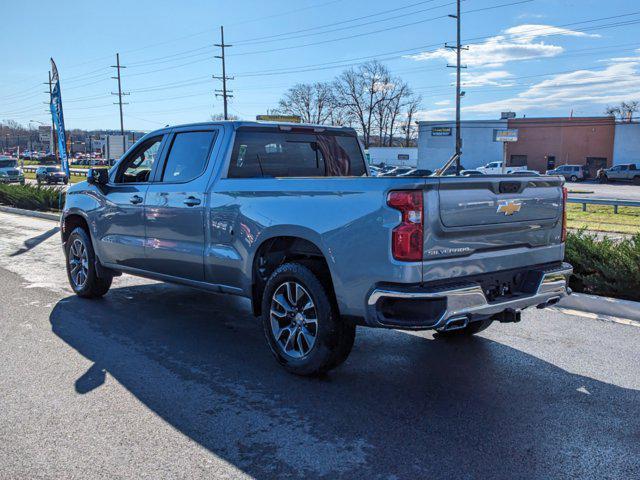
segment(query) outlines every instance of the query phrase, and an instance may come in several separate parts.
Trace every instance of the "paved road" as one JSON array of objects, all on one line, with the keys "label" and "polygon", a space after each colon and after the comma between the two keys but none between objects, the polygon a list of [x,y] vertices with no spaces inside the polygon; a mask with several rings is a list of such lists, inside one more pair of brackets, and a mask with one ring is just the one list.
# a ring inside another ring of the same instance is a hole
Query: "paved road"
[{"label": "paved road", "polygon": [[[569,190],[569,196],[572,198],[598,198],[615,199],[636,201],[640,201],[640,186],[620,182],[603,184],[587,182],[581,182],[575,183],[567,182],[566,185]],[[593,192],[591,193],[582,193],[584,192]]]},{"label": "paved road", "polygon": [[360,329],[352,355],[343,367],[321,379],[302,379],[287,374],[274,363],[246,301],[127,277],[116,279],[113,290],[101,301],[80,300],[67,290],[56,226],[50,222],[0,213],[0,478],[325,478],[366,479],[511,478],[638,478],[640,474],[640,328],[548,311],[526,311],[520,324],[495,325],[478,337],[457,343],[434,339],[430,333],[411,334]]}]

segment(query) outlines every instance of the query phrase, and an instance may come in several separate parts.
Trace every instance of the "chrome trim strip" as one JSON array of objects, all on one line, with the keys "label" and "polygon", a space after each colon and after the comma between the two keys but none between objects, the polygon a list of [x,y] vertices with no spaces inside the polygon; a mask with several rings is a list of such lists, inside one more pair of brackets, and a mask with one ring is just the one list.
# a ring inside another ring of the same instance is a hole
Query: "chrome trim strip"
[{"label": "chrome trim strip", "polygon": [[447,308],[440,318],[430,328],[442,328],[450,318],[474,314],[489,315],[499,313],[507,309],[521,310],[528,307],[540,305],[552,300],[556,300],[567,295],[567,277],[573,273],[573,268],[565,263],[559,270],[544,272],[535,294],[495,303],[489,303],[480,285],[475,284],[453,289],[430,292],[410,292],[385,289],[375,289],[369,297],[367,303],[370,308],[374,307],[380,299],[385,297],[407,299],[447,299]]}]

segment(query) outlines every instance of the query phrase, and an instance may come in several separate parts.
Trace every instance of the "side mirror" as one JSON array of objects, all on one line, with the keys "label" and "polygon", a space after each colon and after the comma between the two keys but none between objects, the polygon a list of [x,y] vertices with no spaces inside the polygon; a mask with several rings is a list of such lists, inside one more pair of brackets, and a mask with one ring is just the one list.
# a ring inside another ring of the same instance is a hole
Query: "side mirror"
[{"label": "side mirror", "polygon": [[108,173],[108,169],[102,168],[89,168],[87,174],[87,183],[94,185],[101,186],[108,184],[109,178]]}]

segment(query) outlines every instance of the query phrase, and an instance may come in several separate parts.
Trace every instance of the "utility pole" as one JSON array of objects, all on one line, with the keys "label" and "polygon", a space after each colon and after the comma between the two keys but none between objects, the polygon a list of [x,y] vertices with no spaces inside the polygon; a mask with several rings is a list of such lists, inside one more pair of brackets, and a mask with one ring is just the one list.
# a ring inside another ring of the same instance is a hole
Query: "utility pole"
[{"label": "utility pole", "polygon": [[223,96],[224,112],[224,119],[228,121],[228,98],[233,98],[232,90],[227,91],[227,86],[226,84],[227,80],[233,80],[234,77],[226,77],[225,51],[225,47],[231,47],[232,45],[224,43],[224,30],[222,25],[220,28],[221,39],[221,43],[214,45],[221,48],[221,55],[214,57],[221,59],[222,67],[222,76],[211,76],[215,79],[222,80],[222,90],[215,90],[215,97]]},{"label": "utility pole", "polygon": [[112,65],[111,68],[116,68],[117,76],[111,78],[117,80],[118,88],[118,93],[111,92],[112,95],[118,95],[118,100],[120,119],[120,128],[122,139],[123,155],[126,150],[126,139],[124,135],[123,112],[123,105],[127,104],[122,102],[122,96],[130,94],[128,93],[122,92],[121,83],[121,69],[127,67],[120,65],[119,53],[116,53],[116,65]]},{"label": "utility pole", "polygon": [[456,67],[456,128],[455,151],[456,157],[456,175],[458,175],[460,171],[460,158],[462,151],[461,124],[461,99],[464,94],[461,90],[461,69],[468,67],[461,65],[461,50],[468,50],[468,47],[462,47],[461,42],[461,0],[457,0],[457,9],[455,15],[449,15],[449,17],[456,19],[456,26],[457,36],[456,45],[454,46],[445,45],[446,48],[455,49],[456,51],[456,66],[448,65],[451,68]]},{"label": "utility pole", "polygon": [[[51,126],[51,138],[50,149],[52,145],[54,147],[50,150],[53,152],[56,163],[58,159],[58,146],[57,141],[54,121],[52,115]],[[49,108],[48,112],[51,116],[50,106],[52,101],[52,85],[51,70],[48,73],[48,82],[45,82],[44,85],[48,85],[48,92],[49,98],[49,104],[48,102]]]}]

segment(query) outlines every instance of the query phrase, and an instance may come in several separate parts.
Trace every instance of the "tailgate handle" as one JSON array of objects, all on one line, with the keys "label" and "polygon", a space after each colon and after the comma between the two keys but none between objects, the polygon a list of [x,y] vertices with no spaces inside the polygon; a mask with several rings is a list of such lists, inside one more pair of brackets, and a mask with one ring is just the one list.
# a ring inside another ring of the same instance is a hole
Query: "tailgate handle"
[{"label": "tailgate handle", "polygon": [[520,189],[520,182],[500,182],[499,187],[500,194],[501,193],[517,193]]}]

